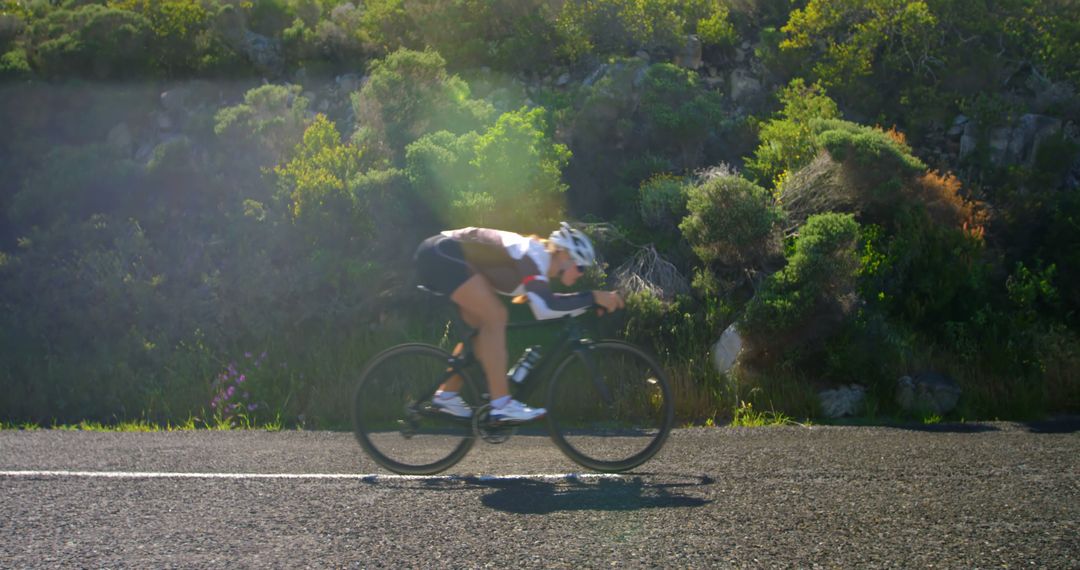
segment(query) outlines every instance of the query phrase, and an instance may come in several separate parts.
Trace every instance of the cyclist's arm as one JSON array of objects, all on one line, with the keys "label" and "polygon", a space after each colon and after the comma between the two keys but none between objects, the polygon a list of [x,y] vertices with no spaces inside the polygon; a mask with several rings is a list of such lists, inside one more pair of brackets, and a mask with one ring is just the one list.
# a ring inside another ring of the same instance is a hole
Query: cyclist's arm
[{"label": "cyclist's arm", "polygon": [[525,293],[536,320],[545,320],[557,318],[568,315],[577,316],[583,313],[595,304],[594,297],[592,291],[566,294],[553,293],[547,281],[537,276],[532,276],[524,281]]}]

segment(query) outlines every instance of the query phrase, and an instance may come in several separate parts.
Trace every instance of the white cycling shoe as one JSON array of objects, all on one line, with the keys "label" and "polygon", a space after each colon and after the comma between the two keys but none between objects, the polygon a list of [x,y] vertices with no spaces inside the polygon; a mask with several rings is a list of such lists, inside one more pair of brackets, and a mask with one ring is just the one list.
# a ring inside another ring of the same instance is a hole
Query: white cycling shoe
[{"label": "white cycling shoe", "polygon": [[438,392],[432,399],[432,403],[439,411],[455,417],[464,418],[470,418],[472,415],[472,408],[459,395],[455,395],[449,398],[443,398]]},{"label": "white cycling shoe", "polygon": [[492,409],[490,413],[491,419],[495,421],[510,422],[525,422],[537,419],[544,416],[547,411],[543,408],[532,408],[516,400],[512,400],[500,409]]}]

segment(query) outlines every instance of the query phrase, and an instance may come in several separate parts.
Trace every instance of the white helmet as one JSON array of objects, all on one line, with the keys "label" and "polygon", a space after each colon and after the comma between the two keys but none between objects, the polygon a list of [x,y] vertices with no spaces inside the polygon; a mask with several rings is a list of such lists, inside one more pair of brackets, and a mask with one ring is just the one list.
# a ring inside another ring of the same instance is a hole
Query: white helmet
[{"label": "white helmet", "polygon": [[595,252],[590,240],[585,234],[578,230],[572,229],[567,222],[560,222],[560,228],[552,233],[549,238],[549,241],[559,247],[566,250],[577,265],[586,266],[594,265],[596,261],[596,257]]}]

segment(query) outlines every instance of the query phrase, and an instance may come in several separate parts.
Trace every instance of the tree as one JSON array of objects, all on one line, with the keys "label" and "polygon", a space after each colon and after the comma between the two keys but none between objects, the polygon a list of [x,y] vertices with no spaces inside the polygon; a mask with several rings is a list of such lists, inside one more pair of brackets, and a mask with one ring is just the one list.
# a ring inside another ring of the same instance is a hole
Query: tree
[{"label": "tree", "polygon": [[[335,125],[320,113],[305,131],[292,159],[287,163],[274,169],[279,178],[281,190],[287,198],[293,219],[320,233],[337,234],[344,232],[363,236],[367,222],[362,199],[350,191],[350,181],[360,174],[362,153],[360,149],[350,144],[343,143]],[[347,228],[340,228],[340,224],[346,224]]]},{"label": "tree", "polygon": [[108,79],[138,76],[149,68],[148,52],[152,37],[150,22],[141,15],[125,10],[111,8],[97,4],[89,4],[72,10],[62,9],[50,12],[47,16],[32,23],[28,32],[30,39],[27,54],[37,72],[47,77],[85,76],[101,79]]},{"label": "tree", "polygon": [[655,143],[659,148],[677,148],[682,167],[690,167],[696,163],[696,154],[701,148],[707,136],[718,126],[722,113],[722,103],[720,95],[716,91],[705,90],[700,87],[697,73],[665,63],[650,66],[646,72],[641,102],[643,112],[651,127],[656,138]]},{"label": "tree", "polygon": [[485,124],[493,112],[491,105],[485,102],[471,99],[468,85],[458,77],[447,74],[445,60],[435,51],[421,52],[401,49],[372,64],[369,80],[360,91],[352,96],[353,105],[360,128],[356,135],[364,145],[396,164],[402,163],[405,147],[425,134],[445,130],[456,134],[478,129]]},{"label": "tree", "polygon": [[563,197],[566,187],[560,175],[570,157],[570,151],[563,145],[555,143],[546,135],[543,109],[524,109],[500,115],[496,123],[481,134],[469,133],[459,136],[443,131],[425,136],[407,148],[408,173],[418,192],[438,208],[444,208],[449,225],[484,225],[539,232],[551,227],[564,217],[565,207]]},{"label": "tree", "polygon": [[870,74],[875,66],[914,75],[932,76],[940,63],[937,52],[939,45],[938,22],[925,1],[904,0],[810,0],[804,8],[792,10],[788,23],[781,29],[789,35],[781,45],[782,49],[811,51],[817,61],[813,66],[814,75],[826,86],[841,89],[850,87],[861,78]]},{"label": "tree", "polygon": [[203,72],[238,61],[238,56],[227,47],[214,29],[216,2],[212,4],[202,0],[113,0],[110,5],[142,16],[148,20],[152,38],[148,45],[155,68],[169,76],[175,76]]},{"label": "tree", "polygon": [[778,116],[766,122],[759,133],[760,143],[753,157],[747,161],[747,168],[759,183],[777,183],[780,176],[785,172],[796,169],[808,163],[816,154],[819,149],[810,123],[816,119],[833,119],[839,116],[837,105],[825,92],[819,84],[807,85],[803,79],[795,78],[779,93],[779,99],[783,107]]},{"label": "tree", "polygon": [[215,133],[226,142],[226,148],[239,155],[247,162],[253,162],[257,168],[272,166],[284,160],[301,140],[307,124],[306,115],[308,100],[300,95],[302,88],[298,85],[274,85],[270,84],[252,89],[246,93],[242,104],[220,110],[216,115]]}]

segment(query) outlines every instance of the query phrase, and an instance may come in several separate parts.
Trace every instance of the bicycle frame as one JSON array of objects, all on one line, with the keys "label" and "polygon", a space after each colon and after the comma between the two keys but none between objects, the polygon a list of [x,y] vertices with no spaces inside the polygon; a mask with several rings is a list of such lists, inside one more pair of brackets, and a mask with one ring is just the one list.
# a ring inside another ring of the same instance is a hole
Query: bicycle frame
[{"label": "bicycle frame", "polygon": [[[545,383],[552,372],[552,367],[561,362],[568,353],[579,351],[593,342],[585,337],[582,325],[569,315],[561,318],[566,323],[553,344],[554,350],[550,351],[544,346],[539,360],[523,381],[519,383],[508,379],[510,395],[523,400],[533,395],[537,389]],[[478,331],[472,331],[463,342],[463,351],[461,355],[451,357],[448,362],[449,368],[431,392],[462,370],[479,366],[471,345]],[[461,374],[463,379],[473,382],[477,394],[488,395],[488,387],[486,378],[481,370],[480,377],[483,384],[479,386],[474,384],[479,381],[474,379],[469,375]],[[525,328],[549,324],[543,320],[534,322],[520,322],[508,324],[507,329]],[[592,367],[591,362],[585,357],[586,366]],[[485,403],[490,398],[484,397]]]}]

